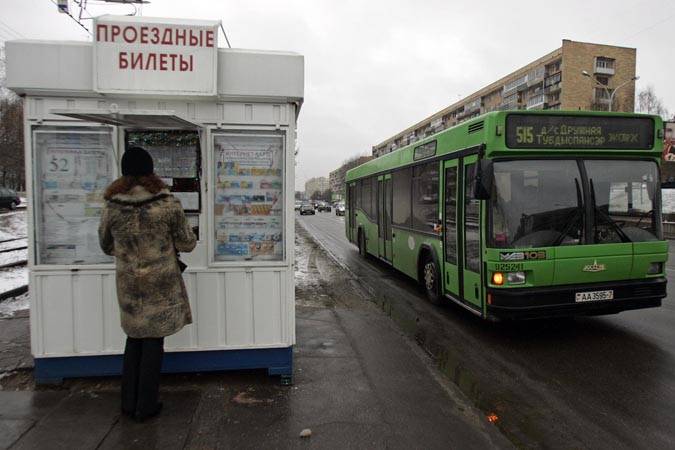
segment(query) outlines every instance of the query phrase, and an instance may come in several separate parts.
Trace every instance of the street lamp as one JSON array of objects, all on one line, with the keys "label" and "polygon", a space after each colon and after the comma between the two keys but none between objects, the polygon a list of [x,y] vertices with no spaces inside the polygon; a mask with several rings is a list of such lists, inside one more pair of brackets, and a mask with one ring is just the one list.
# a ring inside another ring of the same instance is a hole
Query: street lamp
[{"label": "street lamp", "polygon": [[628,80],[618,86],[610,93],[609,88],[605,85],[601,83],[595,78],[590,75],[586,70],[582,70],[582,75],[591,78],[596,84],[604,89],[607,94],[609,98],[609,107],[608,109],[611,113],[613,102],[614,96],[619,89],[624,86],[632,82],[639,80],[640,76],[635,76]]}]

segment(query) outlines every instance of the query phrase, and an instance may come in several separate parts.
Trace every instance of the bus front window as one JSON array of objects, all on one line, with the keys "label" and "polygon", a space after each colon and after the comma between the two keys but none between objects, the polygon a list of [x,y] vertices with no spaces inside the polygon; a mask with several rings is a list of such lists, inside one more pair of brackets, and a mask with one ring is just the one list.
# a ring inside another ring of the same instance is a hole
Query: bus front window
[{"label": "bus front window", "polygon": [[637,242],[661,239],[661,215],[660,208],[656,207],[659,184],[658,168],[655,162],[643,160],[588,160],[584,162],[588,176],[594,208],[593,235],[595,243]]},{"label": "bus front window", "polygon": [[582,180],[577,161],[571,160],[516,160],[494,162],[494,176],[491,213],[492,246],[500,248],[525,248],[579,244],[582,239],[584,223],[584,209],[582,189]]}]

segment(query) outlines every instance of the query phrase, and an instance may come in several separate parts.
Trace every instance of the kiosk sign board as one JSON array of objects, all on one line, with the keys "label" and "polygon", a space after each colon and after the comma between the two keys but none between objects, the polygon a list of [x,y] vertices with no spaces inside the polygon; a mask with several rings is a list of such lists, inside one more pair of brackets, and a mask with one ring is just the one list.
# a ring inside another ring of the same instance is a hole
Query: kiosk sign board
[{"label": "kiosk sign board", "polygon": [[94,90],[100,93],[186,95],[217,96],[218,29],[220,21],[194,21],[138,17],[102,16],[95,19],[94,28],[93,76]]}]

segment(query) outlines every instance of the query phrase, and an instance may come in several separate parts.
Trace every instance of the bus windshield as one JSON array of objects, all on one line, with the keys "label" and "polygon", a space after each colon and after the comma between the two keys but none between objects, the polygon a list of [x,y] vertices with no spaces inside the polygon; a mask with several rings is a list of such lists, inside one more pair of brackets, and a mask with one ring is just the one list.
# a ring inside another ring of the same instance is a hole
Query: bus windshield
[{"label": "bus windshield", "polygon": [[[660,239],[660,208],[656,207],[656,197],[658,190],[658,170],[655,162],[639,160],[565,160],[526,160],[498,161],[494,163],[494,179],[491,206],[491,246],[501,248],[524,248],[567,245],[649,241]],[[587,177],[587,186],[583,186],[579,163],[583,164]],[[588,237],[586,223],[592,223],[592,235]],[[588,197],[591,203],[587,208],[585,201]]]}]

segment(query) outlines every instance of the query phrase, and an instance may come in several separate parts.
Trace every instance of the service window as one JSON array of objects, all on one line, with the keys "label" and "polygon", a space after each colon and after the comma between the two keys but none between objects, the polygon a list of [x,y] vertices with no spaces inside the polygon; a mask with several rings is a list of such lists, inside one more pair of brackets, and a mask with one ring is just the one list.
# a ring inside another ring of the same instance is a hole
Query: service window
[{"label": "service window", "polygon": [[214,134],[214,207],[213,212],[215,240],[214,256],[215,261],[280,261],[284,259],[284,188],[283,183],[284,169],[284,135],[268,133],[262,134],[231,134]]},{"label": "service window", "polygon": [[199,238],[199,214],[201,210],[201,158],[199,134],[197,130],[141,130],[137,131],[126,131],[126,148],[140,146],[149,152],[153,158],[155,172],[168,186],[173,196],[180,200],[187,218],[195,233]]},{"label": "service window", "polygon": [[98,233],[101,212],[104,205],[103,191],[114,180],[114,153],[111,128],[36,129],[33,134],[34,152],[34,191],[36,258],[37,264],[51,265],[92,264],[112,263],[113,258],[103,253],[99,246]]}]

